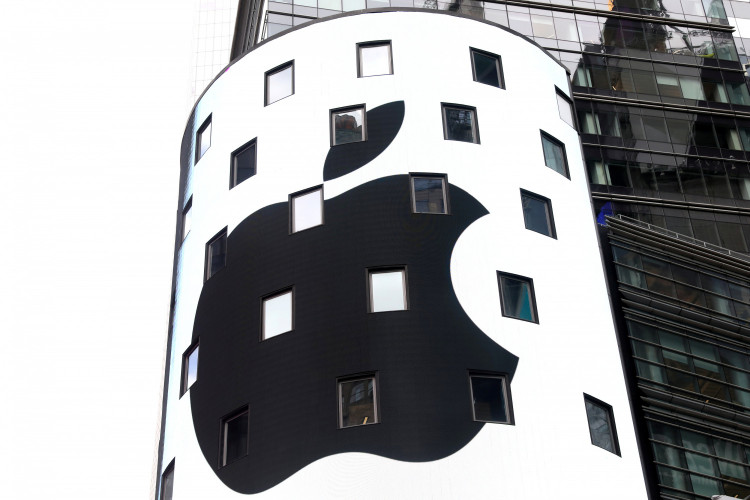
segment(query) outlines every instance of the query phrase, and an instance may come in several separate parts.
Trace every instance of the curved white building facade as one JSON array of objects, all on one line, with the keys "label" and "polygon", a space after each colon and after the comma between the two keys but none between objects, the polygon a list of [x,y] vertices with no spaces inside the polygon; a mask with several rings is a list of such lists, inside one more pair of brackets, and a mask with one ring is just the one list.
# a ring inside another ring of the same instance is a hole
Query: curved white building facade
[{"label": "curved white building facade", "polygon": [[442,12],[392,10],[339,16],[306,25],[265,42],[228,67],[197,102],[183,141],[180,245],[176,254],[175,293],[161,458],[161,497],[229,499],[255,493],[270,498],[572,498],[586,497],[647,498],[601,260],[578,134],[571,121],[566,70],[533,42],[500,26]]}]

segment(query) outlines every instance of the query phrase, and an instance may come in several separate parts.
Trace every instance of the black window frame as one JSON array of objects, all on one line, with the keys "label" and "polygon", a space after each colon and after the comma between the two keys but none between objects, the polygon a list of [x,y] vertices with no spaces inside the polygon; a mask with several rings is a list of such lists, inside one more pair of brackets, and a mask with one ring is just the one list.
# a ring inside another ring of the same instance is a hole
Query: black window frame
[{"label": "black window frame", "polygon": [[[557,236],[553,212],[550,199],[535,193],[520,188],[520,190],[522,205],[522,213],[524,220],[524,225],[527,230],[535,232],[557,240]],[[547,223],[550,234],[542,233],[528,227],[528,225],[525,212],[523,210],[523,202],[524,198],[534,199],[543,203],[544,203],[547,217]]]},{"label": "black window frame", "polygon": [[[296,326],[295,315],[296,317],[296,311],[295,288],[293,284],[261,296],[260,301],[260,319],[261,323],[260,328],[260,342],[264,342],[269,340],[294,331]],[[286,331],[278,333],[270,337],[266,338],[265,331],[265,310],[264,306],[266,301],[280,296],[287,293],[291,293],[291,328]]]},{"label": "black window frame", "polygon": [[[499,271],[497,271],[497,277],[500,296],[501,313],[503,317],[509,318],[536,324],[539,324],[539,317],[536,300],[533,279],[528,277],[510,273]],[[505,293],[502,278],[505,277],[518,281],[522,281],[529,284],[530,301],[532,306],[533,318],[532,320],[518,317],[507,313],[505,309]]]},{"label": "black window frame", "polygon": [[[504,76],[501,56],[493,53],[472,47],[470,47],[470,55],[473,81],[496,88],[505,89],[505,80]],[[495,59],[497,74],[499,82],[498,86],[477,80],[476,65],[474,57],[475,53],[486,57]]]},{"label": "black window frame", "polygon": [[[192,222],[186,232],[186,225],[187,227],[186,221],[188,220],[187,216],[191,213],[193,196],[191,195],[188,199],[183,208],[182,213],[182,219],[181,221],[182,225],[181,229],[182,233],[182,241],[183,243],[187,236],[190,232],[192,226]],[[190,220],[192,221],[192,214]]]},{"label": "black window frame", "polygon": [[[439,215],[450,215],[449,191],[447,174],[435,173],[425,173],[415,172],[413,173],[409,173],[410,193],[411,201],[412,213],[416,214]],[[414,182],[414,178],[428,178],[441,179],[443,184],[443,199],[445,211],[441,213],[435,212],[419,212],[416,208],[416,194]]]},{"label": "black window frame", "polygon": [[[224,227],[206,243],[204,265],[204,283],[226,267],[228,250],[228,238],[227,227]],[[223,237],[226,240],[225,245],[225,257],[223,266],[212,273],[211,272],[210,264],[212,255],[211,254],[211,244]]]},{"label": "black window frame", "polygon": [[[230,171],[229,188],[230,190],[253,176],[257,174],[257,137],[247,142],[232,152],[230,156]],[[247,179],[237,182],[237,165],[236,161],[238,156],[252,147],[253,149],[253,161],[254,167],[253,172]]]},{"label": "black window frame", "polygon": [[[613,407],[607,403],[583,392],[584,402],[584,407],[586,414],[587,424],[592,445],[621,457],[621,454],[614,416]],[[598,444],[594,443],[594,437],[591,428],[588,412],[586,405],[587,402],[604,410],[607,415],[611,439],[614,447],[614,451],[606,449]]]},{"label": "black window frame", "polygon": [[[180,394],[181,398],[192,386],[192,383],[189,387],[187,384],[189,371],[189,360],[190,356],[194,353],[196,349],[199,349],[200,344],[200,340],[198,339],[187,348],[184,352],[182,356],[181,379]],[[197,371],[198,367],[196,365],[196,379],[194,383],[198,382]]]},{"label": "black window frame", "polygon": [[[337,429],[343,429],[356,428],[365,427],[381,423],[382,419],[380,409],[381,407],[379,399],[379,372],[365,372],[341,377],[337,377],[336,382],[337,416]],[[355,382],[361,380],[368,380],[373,379],[373,397],[374,421],[361,424],[343,425],[343,413],[342,390],[342,383]]]},{"label": "black window frame", "polygon": [[[250,442],[250,430],[249,409],[249,405],[244,405],[227,414],[220,419],[220,433],[218,467],[222,468],[238,461],[245,457],[249,456]],[[227,461],[226,455],[227,449],[227,424],[233,420],[242,416],[247,415],[248,424],[246,446],[246,451],[244,455],[237,457],[230,461]]]},{"label": "black window frame", "polygon": [[[264,72],[264,107],[280,101],[289,97],[296,93],[296,81],[295,60],[293,59]],[[269,77],[286,69],[291,67],[291,93],[283,97],[270,102],[269,101]]]},{"label": "black window frame", "polygon": [[[195,138],[194,164],[197,164],[208,151],[211,147],[212,143],[211,139],[213,130],[212,123],[212,114],[209,114],[208,116],[197,130]],[[202,138],[203,132],[209,127],[211,127],[208,137],[209,137],[209,144],[207,149],[205,153],[201,154]]]},{"label": "black window frame", "polygon": [[[494,423],[508,425],[514,425],[515,423],[510,386],[507,373],[472,370],[468,370],[469,391],[471,404],[472,419],[477,422],[488,423]],[[487,420],[481,420],[477,418],[474,397],[474,391],[472,381],[473,377],[484,378],[491,378],[503,380],[503,394],[505,405],[505,410],[507,421]]]},{"label": "black window frame", "polygon": [[[367,115],[366,104],[360,104],[336,108],[330,109],[329,114],[330,147],[339,146],[343,146],[349,144],[357,144],[368,140],[367,119]],[[335,114],[340,114],[349,111],[359,110],[361,108],[363,117],[362,128],[362,140],[358,141],[347,142],[339,144],[335,143]]]},{"label": "black window frame", "polygon": [[[293,193],[288,196],[289,210],[289,234],[294,234],[316,228],[325,224],[324,197],[324,185],[323,184],[312,187]],[[294,200],[299,197],[316,191],[320,191],[320,208],[321,220],[320,224],[299,230],[295,230],[295,221]]]},{"label": "black window frame", "polygon": [[[478,116],[476,107],[461,104],[441,102],[441,112],[443,128],[444,140],[446,140],[471,144],[481,144],[480,139],[478,121]],[[446,110],[447,108],[469,111],[472,113],[472,129],[473,141],[465,141],[457,139],[450,139],[448,136],[448,132]]]},{"label": "black window frame", "polygon": [[[367,275],[367,282],[366,280],[368,305],[367,312],[373,314],[392,313],[396,312],[407,311],[410,309],[409,291],[407,265],[394,265],[392,266],[385,266],[371,267],[366,269]],[[372,284],[372,274],[382,274],[396,271],[400,271],[403,272],[403,282],[404,308],[400,309],[384,311],[374,311]]]},{"label": "black window frame", "polygon": [[[357,78],[366,78],[380,76],[388,76],[394,74],[394,66],[393,57],[392,40],[375,40],[377,41],[360,42],[356,44],[357,56]],[[390,73],[386,73],[375,75],[362,75],[362,61],[361,50],[364,48],[378,47],[376,46],[388,46],[389,52]]]},{"label": "black window frame", "polygon": [[159,500],[172,500],[173,496],[173,490],[168,498],[165,495],[165,481],[167,477],[171,474],[172,480],[172,489],[174,486],[174,478],[175,462],[174,457],[169,464],[164,470],[160,477],[159,494]]},{"label": "black window frame", "polygon": [[[542,151],[546,166],[552,170],[562,175],[568,179],[570,178],[569,164],[567,158],[567,153],[566,148],[564,143],[560,141],[550,134],[540,129],[540,133],[542,144]],[[564,169],[564,173],[561,173],[549,166],[546,161],[546,157],[544,154],[544,143],[545,139],[550,142],[562,149],[563,157]]]}]

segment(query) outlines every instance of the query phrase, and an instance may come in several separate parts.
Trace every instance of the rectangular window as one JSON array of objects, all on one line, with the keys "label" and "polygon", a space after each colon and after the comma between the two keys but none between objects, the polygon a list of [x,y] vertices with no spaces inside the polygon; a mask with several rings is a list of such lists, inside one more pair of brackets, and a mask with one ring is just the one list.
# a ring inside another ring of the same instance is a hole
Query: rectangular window
[{"label": "rectangular window", "polygon": [[192,195],[188,200],[183,209],[182,216],[182,237],[183,241],[191,230],[192,222]]},{"label": "rectangular window", "polygon": [[502,316],[508,317],[536,323],[538,323],[538,316],[536,307],[533,280],[529,278],[506,273],[497,272],[500,291],[501,305]]},{"label": "rectangular window", "polygon": [[502,72],[501,59],[498,55],[472,48],[470,48],[473,77],[474,81],[500,88],[504,88],[504,84]]},{"label": "rectangular window", "polygon": [[444,214],[448,213],[447,203],[446,178],[444,175],[429,175],[411,174],[412,201],[412,209],[416,213]]},{"label": "rectangular window", "polygon": [[161,478],[160,495],[160,500],[172,500],[173,496],[174,476],[174,467],[176,461],[172,460],[163,473]]},{"label": "rectangular window", "polygon": [[256,160],[257,154],[256,139],[253,139],[236,150],[231,155],[230,189],[256,174]]},{"label": "rectangular window", "polygon": [[585,405],[592,444],[618,455],[620,455],[612,408],[611,406],[588,395],[584,394]]},{"label": "rectangular window", "polygon": [[474,421],[512,424],[511,412],[509,402],[509,394],[506,377],[504,375],[492,374],[470,374],[470,386],[472,402],[473,417]]},{"label": "rectangular window", "polygon": [[442,103],[442,108],[444,135],[445,140],[451,140],[474,143],[479,143],[479,138],[475,108]]},{"label": "rectangular window", "polygon": [[220,466],[223,467],[247,455],[249,447],[249,411],[247,406],[246,406],[221,419],[221,433]]},{"label": "rectangular window", "polygon": [[265,73],[265,105],[269,105],[284,98],[294,94],[294,61],[289,61]]},{"label": "rectangular window", "polygon": [[300,231],[323,224],[323,191],[322,187],[318,187],[290,195],[291,233]]},{"label": "rectangular window", "polygon": [[405,268],[398,268],[396,269],[381,269],[369,271],[369,286],[370,312],[374,313],[379,312],[407,310],[406,273]]},{"label": "rectangular window", "polygon": [[293,330],[293,291],[291,288],[273,294],[262,299],[262,341],[273,337]]},{"label": "rectangular window", "polygon": [[556,238],[554,223],[550,200],[544,197],[522,190],[521,191],[522,207],[525,225],[526,229],[528,229],[553,238]]},{"label": "rectangular window", "polygon": [[211,146],[212,117],[210,114],[199,129],[196,135],[195,148],[195,164],[199,161]]},{"label": "rectangular window", "polygon": [[181,394],[182,395],[187,392],[192,385],[197,381],[198,360],[199,352],[199,342],[196,342],[187,349],[183,355],[182,360]]},{"label": "rectangular window", "polygon": [[542,130],[541,135],[544,157],[546,166],[566,177],[569,177],[565,148],[564,144]]},{"label": "rectangular window", "polygon": [[366,127],[365,120],[366,114],[364,105],[331,110],[331,141],[332,145],[338,145],[356,142],[360,142],[366,140]]},{"label": "rectangular window", "polygon": [[393,74],[391,46],[390,40],[389,41],[373,42],[361,43],[357,45],[358,51],[358,77],[366,77]]},{"label": "rectangular window", "polygon": [[338,384],[339,416],[339,427],[343,428],[378,423],[379,417],[377,407],[376,376],[373,374],[363,376],[344,379],[339,379]]},{"label": "rectangular window", "polygon": [[556,91],[559,114],[560,118],[571,126],[571,127],[576,128],[575,121],[573,113],[573,106],[572,102],[568,96],[559,89],[560,88],[555,87]]},{"label": "rectangular window", "polygon": [[206,267],[205,279],[208,280],[219,271],[224,268],[226,263],[227,243],[227,229],[225,228],[221,231],[208,242],[206,246],[206,258],[205,269]]}]

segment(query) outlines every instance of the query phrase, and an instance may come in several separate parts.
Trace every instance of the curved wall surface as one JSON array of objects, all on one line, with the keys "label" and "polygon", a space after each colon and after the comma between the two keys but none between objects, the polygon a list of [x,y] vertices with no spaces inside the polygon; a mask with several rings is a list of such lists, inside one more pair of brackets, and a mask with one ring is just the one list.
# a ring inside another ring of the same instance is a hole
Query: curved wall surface
[{"label": "curved wall surface", "polygon": [[[174,498],[240,498],[245,493],[275,498],[568,498],[617,490],[617,498],[647,498],[595,231],[577,131],[561,118],[558,93],[569,94],[565,69],[529,40],[499,26],[444,13],[389,11],[342,16],[304,26],[262,44],[226,69],[197,103],[183,142],[183,188],[180,211],[189,206],[190,226],[178,251],[162,470],[174,460]],[[612,408],[619,445],[614,453],[592,445],[583,394]],[[359,44],[390,42],[393,74],[358,78]],[[322,188],[322,202],[299,206],[322,206],[322,224],[296,231],[307,211],[291,221],[291,194]],[[293,94],[266,105],[266,73],[293,63]],[[504,381],[506,409],[502,419],[482,417],[483,391],[478,383]],[[403,276],[397,310],[378,312],[380,296],[370,280]],[[233,155],[255,139],[255,174],[233,186]],[[483,60],[476,56],[499,55],[504,87],[474,81]],[[207,244],[226,229],[226,258],[207,280]],[[332,110],[343,109],[339,142],[358,137],[355,106],[363,108],[366,140],[334,145]],[[181,397],[183,354],[198,344],[197,380]],[[263,323],[284,296],[291,300],[290,326]],[[516,280],[533,285],[535,303],[511,305]],[[361,398],[375,400],[375,413],[347,427]],[[549,167],[550,152],[565,146],[568,176]],[[354,381],[372,379],[368,394],[341,396]],[[500,275],[506,276],[505,304],[501,306]],[[540,223],[533,211],[541,206],[547,217]]]}]

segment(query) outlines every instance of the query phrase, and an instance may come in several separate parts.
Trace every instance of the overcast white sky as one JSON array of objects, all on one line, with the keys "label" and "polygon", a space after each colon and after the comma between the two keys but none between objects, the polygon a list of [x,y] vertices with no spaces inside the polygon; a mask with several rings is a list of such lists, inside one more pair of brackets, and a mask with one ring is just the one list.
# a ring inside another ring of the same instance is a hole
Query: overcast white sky
[{"label": "overcast white sky", "polygon": [[0,499],[147,499],[150,492],[159,416],[161,382],[169,304],[181,135],[187,120],[193,0],[0,0],[0,263],[0,455]]}]

